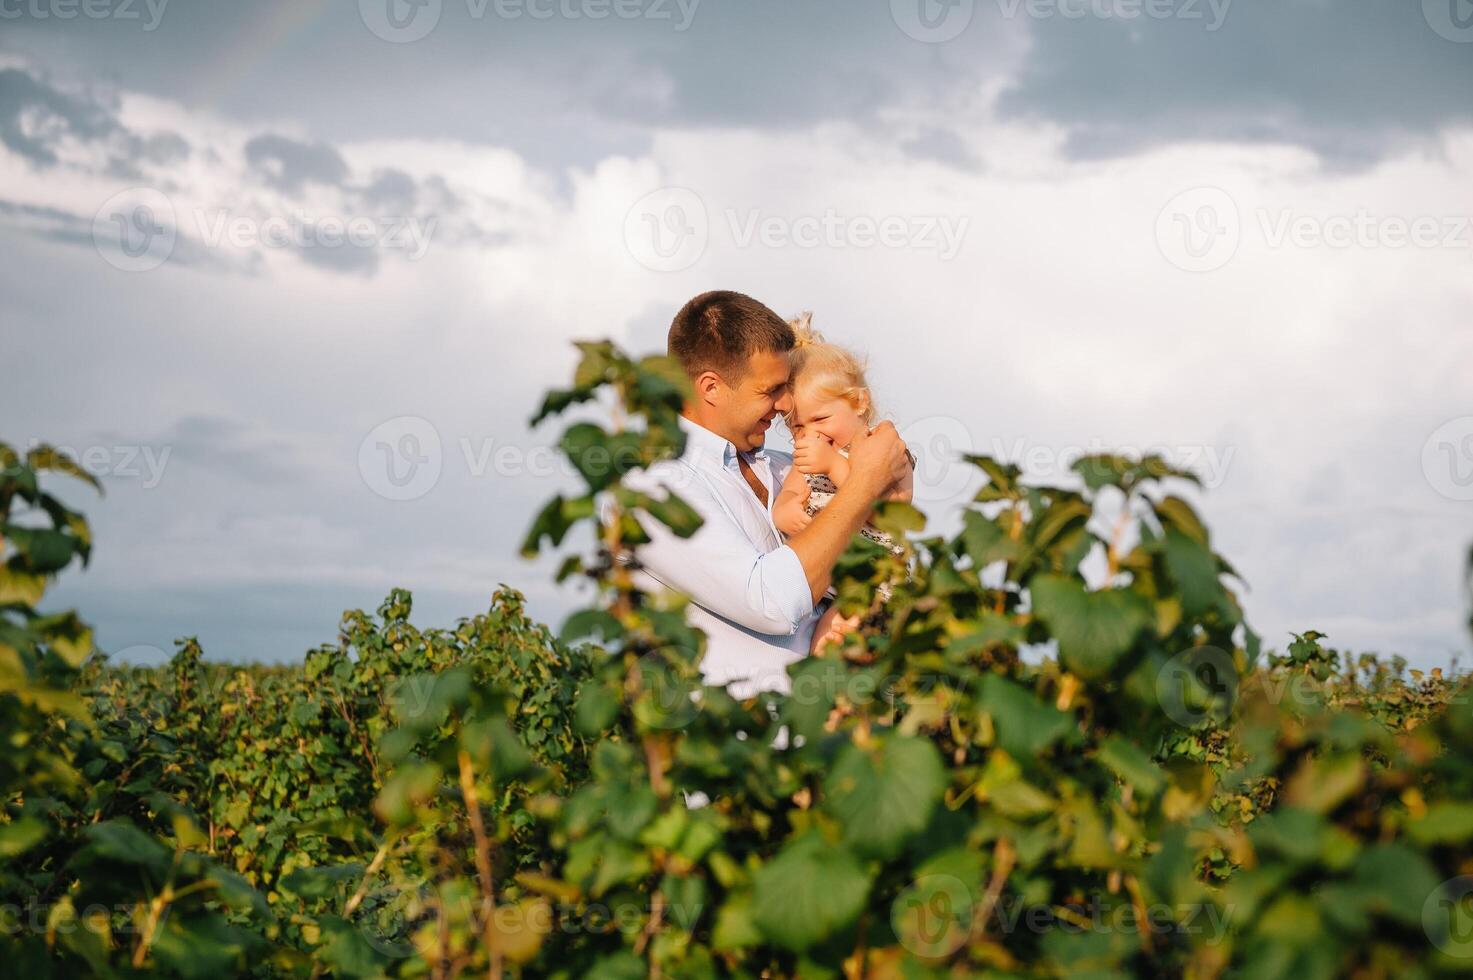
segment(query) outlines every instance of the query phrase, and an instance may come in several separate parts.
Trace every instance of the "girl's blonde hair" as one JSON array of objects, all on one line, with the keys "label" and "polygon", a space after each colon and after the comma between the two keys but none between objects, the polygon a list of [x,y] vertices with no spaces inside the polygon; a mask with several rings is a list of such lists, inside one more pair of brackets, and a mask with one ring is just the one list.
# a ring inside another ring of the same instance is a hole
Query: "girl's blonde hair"
[{"label": "girl's blonde hair", "polygon": [[799,384],[810,385],[824,396],[841,398],[850,404],[866,425],[874,425],[875,407],[865,375],[866,365],[860,358],[845,348],[828,342],[811,326],[812,312],[805,312],[789,322],[796,340],[791,356],[791,385],[795,392]]}]

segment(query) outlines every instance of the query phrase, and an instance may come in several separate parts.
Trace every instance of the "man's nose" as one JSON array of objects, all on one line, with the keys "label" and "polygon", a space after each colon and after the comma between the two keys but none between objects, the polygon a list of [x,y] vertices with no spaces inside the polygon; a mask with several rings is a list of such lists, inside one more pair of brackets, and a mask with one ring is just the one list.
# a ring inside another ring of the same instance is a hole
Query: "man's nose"
[{"label": "man's nose", "polygon": [[774,407],[775,411],[781,414],[786,415],[791,414],[793,407],[792,395],[790,388],[785,387],[779,397],[776,401]]}]

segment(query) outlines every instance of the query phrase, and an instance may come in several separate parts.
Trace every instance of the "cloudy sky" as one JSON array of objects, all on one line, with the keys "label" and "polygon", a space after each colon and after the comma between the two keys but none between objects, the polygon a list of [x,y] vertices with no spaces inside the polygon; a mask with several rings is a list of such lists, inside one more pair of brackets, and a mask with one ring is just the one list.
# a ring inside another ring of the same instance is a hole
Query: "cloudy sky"
[{"label": "cloudy sky", "polygon": [[923,453],[922,506],[945,529],[974,485],[947,449],[1006,455],[1045,480],[1090,448],[1160,449],[1201,472],[1216,544],[1247,578],[1249,617],[1273,644],[1315,627],[1339,645],[1441,666],[1468,647],[1460,572],[1473,529],[1473,7],[1464,0],[537,0],[0,0],[1,440],[67,446],[106,482],[106,497],[66,491],[94,519],[96,560],[53,594],[97,623],[103,647],[145,660],[196,633],[212,657],[288,660],[333,637],[343,608],[373,608],[393,585],[413,589],[421,626],[477,612],[500,581],[522,588],[538,615],[556,624],[579,597],[550,585],[548,564],[520,561],[515,549],[539,502],[571,483],[549,450],[558,428],[526,428],[542,390],[569,377],[573,339],[610,336],[644,353],[661,348],[671,314],[705,288],[740,288],[868,353],[877,399]]}]

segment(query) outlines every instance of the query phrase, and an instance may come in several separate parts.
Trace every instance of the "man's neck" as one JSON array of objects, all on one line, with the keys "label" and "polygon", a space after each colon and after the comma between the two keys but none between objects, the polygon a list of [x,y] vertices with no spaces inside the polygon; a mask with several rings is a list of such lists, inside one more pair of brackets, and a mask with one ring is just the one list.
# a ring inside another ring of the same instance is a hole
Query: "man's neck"
[{"label": "man's neck", "polygon": [[696,416],[690,409],[686,407],[681,414],[686,420],[725,440],[730,443],[740,456],[745,451],[739,448],[736,440],[725,434],[716,426]]}]

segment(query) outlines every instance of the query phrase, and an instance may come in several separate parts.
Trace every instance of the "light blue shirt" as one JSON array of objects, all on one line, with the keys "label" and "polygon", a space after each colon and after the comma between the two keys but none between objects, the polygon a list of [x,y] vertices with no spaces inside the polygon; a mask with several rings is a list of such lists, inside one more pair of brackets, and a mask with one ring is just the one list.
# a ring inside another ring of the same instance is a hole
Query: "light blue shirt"
[{"label": "light blue shirt", "polygon": [[628,487],[658,496],[661,490],[675,493],[703,518],[703,525],[691,538],[681,539],[653,518],[642,516],[641,524],[652,541],[636,550],[642,569],[635,573],[636,585],[650,592],[663,587],[689,596],[688,621],[706,634],[709,643],[700,668],[707,684],[729,687],[730,694],[741,699],[768,690],[788,692],[787,666],[807,656],[816,620],[811,590],[800,560],[775,527],[771,510],[792,461],[788,454],[760,449],[743,454],[754,474],[769,490],[765,509],[743,477],[733,443],[682,416],[680,423],[688,441],[681,457],[662,461],[625,479]]}]

